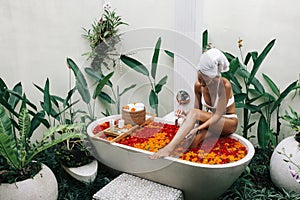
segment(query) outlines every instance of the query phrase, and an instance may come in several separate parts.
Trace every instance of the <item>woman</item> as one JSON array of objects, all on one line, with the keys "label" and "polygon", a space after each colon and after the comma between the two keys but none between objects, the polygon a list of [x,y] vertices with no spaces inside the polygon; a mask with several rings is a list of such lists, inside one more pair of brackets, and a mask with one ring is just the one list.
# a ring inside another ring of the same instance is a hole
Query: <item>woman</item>
[{"label": "woman", "polygon": [[[238,121],[236,113],[233,93],[230,82],[226,78],[221,77],[221,73],[229,70],[229,63],[224,54],[219,49],[212,48],[201,55],[200,62],[197,68],[198,72],[197,73],[198,79],[194,85],[195,101],[194,108],[190,110],[186,113],[179,109],[175,114],[179,117],[183,117],[184,119],[183,123],[170,143],[151,156],[150,158],[153,159],[169,156],[180,142],[189,137],[195,137],[190,147],[195,147],[206,138],[211,137],[216,137],[229,135],[235,132],[238,124]],[[202,110],[203,105],[207,110]],[[198,122],[200,124],[195,127]]]}]

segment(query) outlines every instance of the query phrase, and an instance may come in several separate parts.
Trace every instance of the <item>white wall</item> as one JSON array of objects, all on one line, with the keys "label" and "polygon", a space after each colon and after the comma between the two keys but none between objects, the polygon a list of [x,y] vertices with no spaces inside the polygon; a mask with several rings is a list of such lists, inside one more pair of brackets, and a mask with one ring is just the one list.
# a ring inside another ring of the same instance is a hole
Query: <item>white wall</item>
[{"label": "white wall", "polygon": [[57,0],[52,1],[30,0],[25,1],[19,0],[10,1],[8,0],[0,0],[0,42],[1,46],[0,53],[0,58],[1,62],[0,67],[1,72],[0,77],[11,87],[21,80],[25,88],[30,99],[37,100],[41,100],[40,94],[34,87],[32,83],[40,85],[44,85],[46,78],[49,77],[51,86],[51,91],[60,95],[65,95],[68,89],[68,70],[66,66],[66,57],[70,57],[77,61],[79,65],[84,63],[85,59],[81,54],[89,50],[87,42],[83,39],[82,34],[84,34],[82,27],[90,27],[90,24],[99,17],[102,11],[102,5],[99,0],[91,0],[87,1],[77,0],[65,0],[61,1]]},{"label": "white wall", "polygon": [[[11,86],[22,80],[29,97],[40,99],[39,92],[33,87],[32,82],[43,85],[46,77],[50,77],[51,91],[62,95],[68,90],[68,71],[65,65],[65,57],[71,57],[81,66],[87,65],[85,59],[81,54],[89,50],[88,43],[81,36],[84,32],[81,27],[89,28],[94,20],[100,17],[102,10],[102,0],[53,0],[49,1],[41,0],[16,0],[12,1],[6,0],[0,0],[0,45],[0,57],[1,61],[0,70],[0,76]],[[218,48],[238,55],[237,41],[240,37],[244,42],[243,52],[251,50],[261,51],[270,40],[276,39],[275,45],[259,71],[267,74],[283,89],[294,80],[298,78],[299,71],[299,54],[300,38],[298,37],[300,30],[299,24],[300,16],[299,12],[300,2],[296,0],[285,1],[281,0],[276,1],[268,0],[261,1],[257,0],[248,1],[244,0],[229,0],[225,1],[215,0],[203,0],[202,20],[203,24],[203,30],[208,29],[209,33],[209,40]],[[158,1],[152,0],[128,0],[124,1],[118,0],[111,0],[112,6],[130,26],[121,28],[121,32],[148,27],[175,30],[175,0]],[[151,53],[141,51],[135,55],[144,62],[149,62],[151,58]],[[296,103],[289,100],[284,102],[283,108],[290,104],[297,110]],[[169,60],[161,59],[162,64],[168,66],[172,65]],[[121,78],[123,72],[118,74]],[[145,41],[148,35],[144,35]]]}]

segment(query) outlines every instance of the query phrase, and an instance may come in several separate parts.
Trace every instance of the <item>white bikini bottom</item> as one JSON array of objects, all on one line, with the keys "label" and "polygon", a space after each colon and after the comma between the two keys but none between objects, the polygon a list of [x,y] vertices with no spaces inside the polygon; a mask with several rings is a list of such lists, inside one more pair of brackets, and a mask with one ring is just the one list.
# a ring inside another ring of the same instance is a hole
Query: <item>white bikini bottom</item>
[{"label": "white bikini bottom", "polygon": [[236,118],[237,120],[237,117],[238,119],[237,114],[223,114],[225,115],[221,115],[225,118]]}]

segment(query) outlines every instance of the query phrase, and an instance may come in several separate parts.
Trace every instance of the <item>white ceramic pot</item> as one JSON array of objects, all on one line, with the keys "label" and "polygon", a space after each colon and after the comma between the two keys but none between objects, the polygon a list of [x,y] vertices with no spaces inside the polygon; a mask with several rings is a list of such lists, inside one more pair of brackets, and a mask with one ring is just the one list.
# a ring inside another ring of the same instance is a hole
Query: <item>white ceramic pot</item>
[{"label": "white ceramic pot", "polygon": [[86,183],[90,183],[94,181],[97,175],[98,168],[98,164],[97,160],[95,160],[90,163],[79,167],[73,167],[71,168],[64,166],[63,167],[66,171],[68,173],[74,178],[82,182]]},{"label": "white ceramic pot", "polygon": [[[274,151],[271,158],[270,163],[270,174],[272,181],[277,187],[282,188],[283,188],[288,191],[294,191],[298,193],[300,193],[300,184],[297,180],[297,175],[293,174],[298,170],[296,166],[290,162],[283,161],[285,160],[289,160],[284,156],[283,151],[287,156],[292,155],[291,160],[300,167],[300,151],[299,144],[294,138],[294,136],[290,136],[281,141],[277,146]],[[300,173],[297,174],[300,176]],[[277,153],[280,152],[282,153]]]},{"label": "white ceramic pot", "polygon": [[10,184],[0,184],[0,199],[3,200],[15,200],[19,199],[26,200],[57,200],[58,196],[58,186],[56,178],[51,169],[46,166],[47,165],[42,164],[42,168],[40,172],[32,178],[22,181]]}]

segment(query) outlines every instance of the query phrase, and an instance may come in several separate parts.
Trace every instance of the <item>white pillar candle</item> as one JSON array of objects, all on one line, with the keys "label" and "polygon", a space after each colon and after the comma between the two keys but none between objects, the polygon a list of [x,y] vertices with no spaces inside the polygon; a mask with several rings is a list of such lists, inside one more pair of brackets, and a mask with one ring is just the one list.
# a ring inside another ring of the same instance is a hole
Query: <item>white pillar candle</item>
[{"label": "white pillar candle", "polygon": [[110,131],[114,131],[114,119],[110,119],[109,123],[110,121]]},{"label": "white pillar candle", "polygon": [[121,118],[118,122],[118,128],[121,129],[124,127],[124,120],[122,119]]}]

